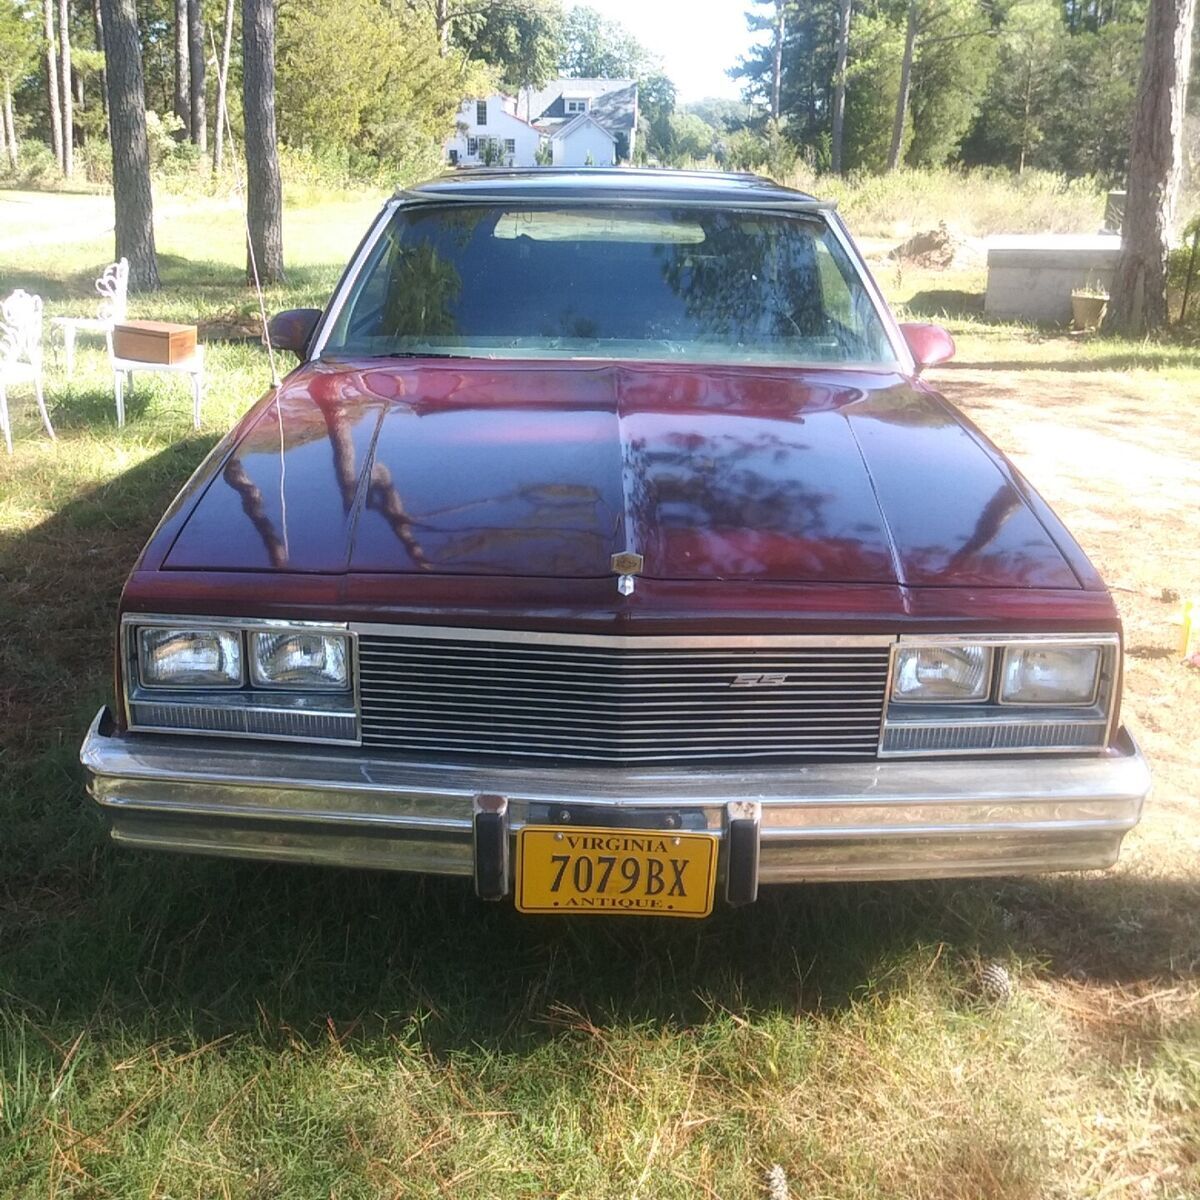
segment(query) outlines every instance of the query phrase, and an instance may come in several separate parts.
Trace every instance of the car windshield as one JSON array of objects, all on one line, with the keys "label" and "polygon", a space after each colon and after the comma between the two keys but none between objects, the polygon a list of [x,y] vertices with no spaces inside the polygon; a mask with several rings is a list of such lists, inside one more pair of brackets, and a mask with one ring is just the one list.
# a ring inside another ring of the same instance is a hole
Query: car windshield
[{"label": "car windshield", "polygon": [[325,343],[323,354],[338,357],[425,355],[543,358],[606,358],[708,362],[894,365],[895,356],[879,314],[854,266],[822,215],[754,212],[710,208],[456,205],[400,207],[390,218],[352,284]]}]

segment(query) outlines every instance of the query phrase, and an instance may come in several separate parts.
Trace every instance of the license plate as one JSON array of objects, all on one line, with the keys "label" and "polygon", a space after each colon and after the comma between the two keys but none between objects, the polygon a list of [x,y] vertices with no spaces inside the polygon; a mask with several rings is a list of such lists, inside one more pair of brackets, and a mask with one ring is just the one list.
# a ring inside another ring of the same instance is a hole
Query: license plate
[{"label": "license plate", "polygon": [[518,833],[516,908],[527,913],[595,912],[704,918],[712,911],[717,863],[717,838],[712,834],[663,832],[642,829],[578,828],[527,826]]}]

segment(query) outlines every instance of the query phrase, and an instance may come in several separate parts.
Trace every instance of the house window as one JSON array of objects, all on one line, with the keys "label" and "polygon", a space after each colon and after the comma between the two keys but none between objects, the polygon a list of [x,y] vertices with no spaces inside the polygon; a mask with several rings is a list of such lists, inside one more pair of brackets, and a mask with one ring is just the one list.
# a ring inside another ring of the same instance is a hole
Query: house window
[{"label": "house window", "polygon": [[478,154],[479,144],[479,139],[475,137],[467,137],[467,157],[474,157]]},{"label": "house window", "polygon": [[486,126],[487,122],[487,104],[486,100],[481,100],[476,102],[476,124],[480,126]]},{"label": "house window", "polygon": [[577,114],[586,112],[588,107],[588,101],[585,99],[569,99],[565,101],[565,110],[567,114]]},{"label": "house window", "polygon": [[504,139],[504,146],[506,154],[515,154],[516,150],[516,144],[515,139],[511,138]]}]

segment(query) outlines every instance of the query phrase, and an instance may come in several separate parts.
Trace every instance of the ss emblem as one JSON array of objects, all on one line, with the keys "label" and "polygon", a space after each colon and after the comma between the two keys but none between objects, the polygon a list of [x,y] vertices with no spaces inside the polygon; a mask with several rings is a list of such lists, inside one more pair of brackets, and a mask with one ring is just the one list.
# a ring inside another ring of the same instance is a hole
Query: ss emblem
[{"label": "ss emblem", "polygon": [[730,686],[735,687],[772,687],[784,685],[787,681],[788,676],[783,673],[744,673],[736,676]]}]

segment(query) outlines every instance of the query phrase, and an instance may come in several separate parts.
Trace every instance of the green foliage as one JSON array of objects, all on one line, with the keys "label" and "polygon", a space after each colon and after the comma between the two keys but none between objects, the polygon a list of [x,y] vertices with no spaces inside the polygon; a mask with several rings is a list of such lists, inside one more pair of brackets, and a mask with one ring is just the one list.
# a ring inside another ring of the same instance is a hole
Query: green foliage
[{"label": "green foliage", "polygon": [[[1115,181],[1123,178],[1128,158],[1128,129],[1138,75],[1146,0],[1117,0],[1104,6],[1071,0],[916,0],[917,34],[901,161],[917,167],[952,162],[1040,167]],[[909,0],[856,0],[852,15],[847,76],[844,158],[847,167],[878,171],[886,168],[896,112]],[[839,0],[786,1],[781,98],[785,134],[811,164],[828,161]],[[763,114],[769,99],[773,72],[772,40],[768,35],[735,68],[746,97]],[[746,0],[749,28],[769,31],[775,16],[775,0]],[[753,157],[744,138],[732,149],[740,160]]]},{"label": "green foliage", "polygon": [[443,59],[435,28],[422,13],[372,0],[340,0],[337,21],[331,21],[324,0],[291,0],[280,22],[277,89],[280,139],[288,146],[304,149],[318,158],[370,159],[398,170],[429,155],[427,151],[450,133],[463,95],[490,90],[489,75],[456,50]]},{"label": "green foliage", "polygon": [[995,69],[997,53],[993,27],[978,0],[926,0],[914,64],[910,110],[910,133],[905,161],[911,166],[938,166],[953,157],[979,110],[982,99]]},{"label": "green foliage", "polygon": [[0,83],[6,81],[13,87],[22,76],[34,68],[40,42],[40,32],[33,10],[29,5],[13,0],[0,0]]},{"label": "green foliage", "polygon": [[559,66],[564,75],[577,78],[636,78],[655,69],[656,64],[652,55],[623,25],[605,18],[593,8],[578,4],[567,13],[564,28],[564,46]]},{"label": "green foliage", "polygon": [[1019,0],[1008,11],[998,45],[998,65],[983,105],[987,120],[978,121],[972,137],[976,156],[1023,170],[1027,163],[1036,162],[1048,128],[1056,118],[1061,63],[1067,50],[1068,35],[1063,23],[1061,7],[1055,0]]},{"label": "green foliage", "polygon": [[695,160],[707,158],[712,152],[715,135],[715,131],[698,116],[687,113],[673,113],[669,118],[670,140],[668,160],[680,164]]},{"label": "green foliage", "polygon": [[564,49],[564,22],[560,0],[507,0],[505,4],[488,5],[481,11],[477,8],[453,22],[452,43],[473,60],[488,64],[500,72],[500,85],[510,92],[541,87],[557,73],[559,59]]},{"label": "green foliage", "polygon": [[904,42],[904,30],[890,12],[867,12],[857,17],[852,32],[852,51],[847,70],[847,91],[845,125],[844,161],[848,167],[879,171],[884,170],[891,138]]},{"label": "green foliage", "polygon": [[[732,133],[747,126],[754,118],[756,114],[752,106],[743,101],[729,100],[721,98],[708,98],[683,105],[683,111],[698,116],[720,133]],[[644,84],[639,95],[644,93]],[[645,104],[644,97],[640,102]]]}]

